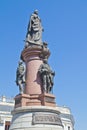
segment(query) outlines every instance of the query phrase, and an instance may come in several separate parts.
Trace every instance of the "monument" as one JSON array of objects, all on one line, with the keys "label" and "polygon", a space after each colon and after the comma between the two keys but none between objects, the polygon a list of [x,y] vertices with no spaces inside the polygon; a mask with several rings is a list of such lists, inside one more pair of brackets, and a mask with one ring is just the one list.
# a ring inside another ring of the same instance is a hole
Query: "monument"
[{"label": "monument", "polygon": [[35,10],[33,14],[31,15],[28,26],[25,41],[25,45],[23,50],[21,53],[20,59],[18,65],[16,73],[16,83],[18,87],[19,85],[19,94],[15,96],[15,106],[13,111],[12,112],[13,116],[10,128],[9,130],[63,130],[63,127],[60,116],[60,112],[58,110],[56,106],[55,97],[52,92],[52,88],[53,90],[55,72],[53,71],[48,63],[48,59],[50,55],[50,51],[47,43],[42,41],[42,34],[43,30],[44,30],[42,26],[40,17],[38,15],[38,10]]}]

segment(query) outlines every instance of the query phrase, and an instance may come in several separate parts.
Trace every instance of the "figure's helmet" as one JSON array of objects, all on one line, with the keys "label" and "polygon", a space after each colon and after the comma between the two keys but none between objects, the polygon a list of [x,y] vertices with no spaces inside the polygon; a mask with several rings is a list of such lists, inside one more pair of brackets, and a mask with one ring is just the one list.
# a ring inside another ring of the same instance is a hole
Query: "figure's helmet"
[{"label": "figure's helmet", "polygon": [[38,16],[38,10],[36,10],[35,9],[34,14],[37,14]]},{"label": "figure's helmet", "polygon": [[43,62],[47,64],[47,59],[44,59]]},{"label": "figure's helmet", "polygon": [[20,65],[23,63],[21,59],[19,62],[19,66]]}]

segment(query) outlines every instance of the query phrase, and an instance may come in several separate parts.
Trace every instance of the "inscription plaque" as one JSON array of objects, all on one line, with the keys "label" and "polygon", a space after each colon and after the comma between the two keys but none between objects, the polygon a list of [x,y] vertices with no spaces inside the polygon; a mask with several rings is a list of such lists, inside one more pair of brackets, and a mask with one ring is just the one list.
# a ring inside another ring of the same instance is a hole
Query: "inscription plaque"
[{"label": "inscription plaque", "polygon": [[33,125],[36,124],[44,124],[57,125],[62,125],[61,120],[58,114],[53,113],[49,113],[43,112],[44,113],[40,112],[37,112],[33,114],[32,121]]}]

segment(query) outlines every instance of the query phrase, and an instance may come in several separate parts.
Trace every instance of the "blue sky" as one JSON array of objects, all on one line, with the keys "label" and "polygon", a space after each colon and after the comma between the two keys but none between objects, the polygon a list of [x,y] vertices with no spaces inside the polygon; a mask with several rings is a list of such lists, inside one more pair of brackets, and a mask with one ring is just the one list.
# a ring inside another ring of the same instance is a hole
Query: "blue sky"
[{"label": "blue sky", "polygon": [[75,130],[84,130],[86,129],[87,117],[87,100],[86,102],[87,96],[87,1],[85,0],[42,0],[44,1],[38,0],[4,0],[0,0],[0,95],[4,95],[9,97],[11,96],[13,97],[18,94],[18,88],[15,83],[16,74],[16,70],[20,56],[22,49],[23,51],[24,44],[23,40],[25,39],[27,28],[28,23],[30,16],[35,9],[38,9],[40,18],[42,19],[42,24],[44,28],[43,38],[43,42],[44,41],[48,42],[48,46],[51,52],[51,55],[49,59],[49,63],[50,65],[56,73],[54,81],[54,94],[56,97],[56,101],[59,106],[63,106],[64,105],[70,108],[75,119]]}]

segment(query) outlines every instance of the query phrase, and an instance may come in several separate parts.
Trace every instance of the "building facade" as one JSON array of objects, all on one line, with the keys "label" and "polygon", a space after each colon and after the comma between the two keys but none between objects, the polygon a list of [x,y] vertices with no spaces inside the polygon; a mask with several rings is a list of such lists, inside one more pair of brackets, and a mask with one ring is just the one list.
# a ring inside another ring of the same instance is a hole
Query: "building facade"
[{"label": "building facade", "polygon": [[0,130],[8,130],[9,128],[12,117],[11,112],[13,110],[14,106],[14,102],[13,98],[6,98],[5,96],[1,96],[0,99]]},{"label": "building facade", "polygon": [[61,114],[60,113],[62,123],[64,128],[64,130],[74,130],[74,119],[72,114],[69,108],[65,106],[61,107],[62,106],[58,107],[59,110]]}]

